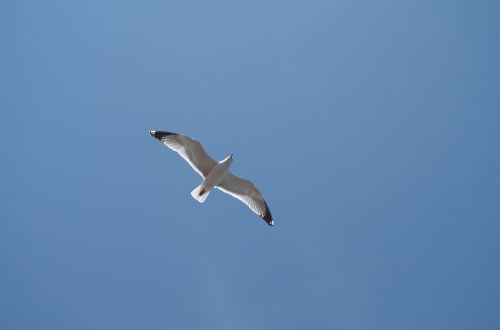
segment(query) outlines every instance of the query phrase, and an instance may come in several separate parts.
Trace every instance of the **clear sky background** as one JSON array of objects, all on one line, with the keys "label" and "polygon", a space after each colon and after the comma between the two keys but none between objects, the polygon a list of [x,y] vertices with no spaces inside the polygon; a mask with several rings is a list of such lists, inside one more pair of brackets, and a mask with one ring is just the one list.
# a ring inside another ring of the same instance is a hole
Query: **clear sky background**
[{"label": "clear sky background", "polygon": [[[410,329],[500,329],[500,6],[498,1],[334,1],[198,1],[4,1],[0,2],[0,181],[0,328],[5,329]],[[188,194],[201,180],[181,158],[147,134],[152,129],[183,133],[197,138],[216,160],[234,152],[233,172],[254,182],[265,195],[277,224],[271,229],[241,203],[216,190],[202,206]]]}]

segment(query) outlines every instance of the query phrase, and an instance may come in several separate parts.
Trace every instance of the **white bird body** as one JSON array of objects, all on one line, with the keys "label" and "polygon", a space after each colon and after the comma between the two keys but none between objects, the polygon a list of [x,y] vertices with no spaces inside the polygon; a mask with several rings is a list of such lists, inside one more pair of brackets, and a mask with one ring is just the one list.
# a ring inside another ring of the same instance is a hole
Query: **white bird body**
[{"label": "white bird body", "polygon": [[253,212],[257,214],[271,226],[275,225],[268,206],[259,190],[249,181],[238,177],[231,173],[229,170],[233,160],[233,153],[218,163],[209,156],[198,141],[187,136],[171,132],[155,131],[150,131],[150,134],[165,144],[166,146],[175,151],[189,163],[189,164],[203,179],[202,183],[191,192],[192,197],[202,204],[208,196],[210,192],[214,187],[236,198],[246,204]]},{"label": "white bird body", "polygon": [[192,197],[199,202],[203,203],[208,196],[209,193],[213,188],[221,183],[229,172],[229,168],[233,161],[232,157],[233,155],[231,154],[223,160],[216,164],[204,179],[202,183],[191,192]]}]

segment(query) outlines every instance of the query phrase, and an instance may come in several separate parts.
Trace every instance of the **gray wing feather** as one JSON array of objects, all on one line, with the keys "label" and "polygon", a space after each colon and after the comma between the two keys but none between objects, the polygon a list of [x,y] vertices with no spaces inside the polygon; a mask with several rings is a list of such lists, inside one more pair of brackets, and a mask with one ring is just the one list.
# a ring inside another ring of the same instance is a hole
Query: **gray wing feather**
[{"label": "gray wing feather", "polygon": [[274,225],[273,219],[269,208],[262,195],[258,189],[249,181],[236,176],[229,171],[224,179],[216,188],[236,198],[247,205],[253,212],[257,214],[270,225]]},{"label": "gray wing feather", "polygon": [[183,158],[187,161],[190,166],[201,176],[205,178],[208,174],[216,165],[216,161],[211,158],[203,148],[201,144],[196,140],[187,136],[171,132],[157,131],[150,131],[150,134],[165,144],[166,146],[175,151]]}]

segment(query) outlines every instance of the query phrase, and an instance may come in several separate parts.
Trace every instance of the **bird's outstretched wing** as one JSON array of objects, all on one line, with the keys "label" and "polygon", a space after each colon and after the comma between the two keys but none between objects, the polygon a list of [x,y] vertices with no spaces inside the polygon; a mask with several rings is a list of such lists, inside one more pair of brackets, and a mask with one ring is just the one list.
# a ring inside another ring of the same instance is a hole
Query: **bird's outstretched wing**
[{"label": "bird's outstretched wing", "polygon": [[151,135],[165,144],[166,146],[175,151],[188,162],[191,167],[204,179],[217,163],[209,156],[198,141],[190,137],[175,133],[163,131],[150,131]]},{"label": "bird's outstretched wing", "polygon": [[274,224],[272,216],[268,206],[259,190],[249,181],[236,176],[229,172],[228,172],[223,181],[215,187],[236,198],[246,204],[253,212],[257,214],[271,226],[275,225]]}]

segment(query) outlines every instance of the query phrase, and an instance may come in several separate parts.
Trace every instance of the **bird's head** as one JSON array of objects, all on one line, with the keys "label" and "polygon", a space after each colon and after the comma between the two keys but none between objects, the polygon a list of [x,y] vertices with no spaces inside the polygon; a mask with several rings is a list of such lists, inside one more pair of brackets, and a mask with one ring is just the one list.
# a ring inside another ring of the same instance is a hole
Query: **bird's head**
[{"label": "bird's head", "polygon": [[229,154],[223,161],[224,162],[232,162],[233,160],[233,153]]}]

